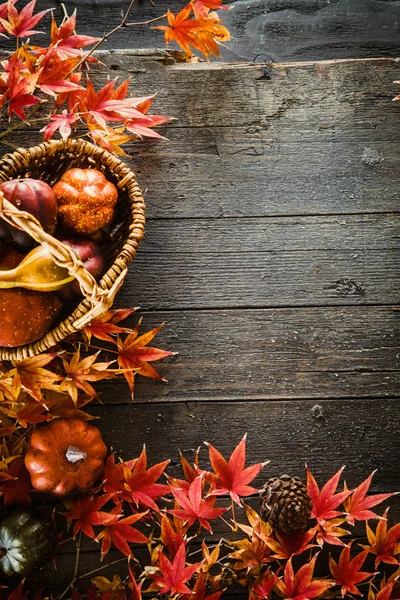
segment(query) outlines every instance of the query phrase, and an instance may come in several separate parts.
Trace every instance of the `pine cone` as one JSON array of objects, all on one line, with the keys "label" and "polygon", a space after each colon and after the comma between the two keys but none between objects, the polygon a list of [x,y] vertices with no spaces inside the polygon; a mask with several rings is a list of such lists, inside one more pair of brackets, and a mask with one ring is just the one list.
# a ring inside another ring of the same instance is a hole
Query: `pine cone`
[{"label": "pine cone", "polygon": [[261,508],[260,512],[261,518],[269,523],[273,529],[286,533],[290,533],[298,530],[305,529],[311,514],[312,502],[305,486],[299,478],[287,475],[283,475],[279,478],[270,478],[260,492],[260,498]]}]

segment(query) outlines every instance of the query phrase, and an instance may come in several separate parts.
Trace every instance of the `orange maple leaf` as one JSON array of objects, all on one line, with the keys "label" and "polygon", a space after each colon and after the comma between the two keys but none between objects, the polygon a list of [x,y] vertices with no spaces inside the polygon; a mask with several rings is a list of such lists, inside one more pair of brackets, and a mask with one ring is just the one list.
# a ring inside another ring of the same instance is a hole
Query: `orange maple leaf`
[{"label": "orange maple leaf", "polygon": [[[346,513],[346,518],[349,524],[354,525],[356,520],[363,520],[381,518],[377,514],[371,511],[370,508],[374,507],[397,493],[398,492],[366,496],[369,489],[374,475],[376,471],[373,471],[352,493],[343,503]],[[345,485],[345,490],[348,491],[346,484]]]},{"label": "orange maple leaf", "polygon": [[12,360],[13,368],[8,372],[8,376],[12,378],[15,398],[19,396],[21,389],[26,390],[36,401],[46,405],[41,391],[43,389],[58,389],[54,382],[61,380],[60,376],[44,367],[54,360],[58,353],[47,353],[20,360]]},{"label": "orange maple leaf", "polygon": [[160,511],[154,501],[169,493],[169,487],[164,484],[156,483],[171,460],[166,460],[147,469],[147,456],[146,449],[144,446],[142,452],[139,457],[135,462],[132,470],[124,464],[125,487],[131,496],[131,502],[133,501],[136,506],[143,505],[158,512]]},{"label": "orange maple leaf", "polygon": [[377,525],[375,533],[372,531],[367,522],[366,526],[366,530],[369,543],[369,546],[363,545],[362,547],[376,556],[375,565],[376,569],[381,561],[387,564],[398,565],[399,561],[394,557],[400,553],[400,545],[399,541],[400,537],[400,523],[395,524],[388,532],[387,527],[387,516],[389,509],[388,507],[383,516]]},{"label": "orange maple leaf", "polygon": [[279,579],[275,584],[277,589],[282,596],[289,600],[310,600],[320,596],[333,586],[335,582],[324,580],[313,580],[312,578],[318,553],[316,554],[309,563],[302,566],[296,574],[294,572],[291,558],[287,561],[284,572],[283,580]]},{"label": "orange maple leaf", "polygon": [[109,365],[114,361],[99,363],[95,362],[100,351],[81,360],[80,351],[79,346],[69,363],[65,358],[62,358],[64,367],[65,375],[61,382],[60,391],[68,393],[76,406],[78,402],[78,391],[81,390],[87,394],[90,398],[98,398],[96,392],[89,382],[97,381],[109,378],[115,377],[115,372],[108,369]]},{"label": "orange maple leaf", "polygon": [[362,596],[356,585],[374,575],[374,573],[360,571],[361,568],[365,561],[368,554],[368,550],[359,553],[352,559],[350,559],[351,541],[350,544],[342,550],[338,563],[330,556],[329,562],[330,570],[337,584],[341,586],[342,598],[347,594],[352,594]]},{"label": "orange maple leaf", "polygon": [[118,337],[117,341],[118,349],[118,364],[124,371],[124,375],[129,385],[132,396],[134,389],[134,379],[135,371],[139,371],[140,375],[163,381],[168,381],[160,375],[149,363],[167,357],[175,355],[175,352],[166,351],[156,348],[146,346],[162,328],[163,324],[144,334],[138,337],[139,330],[142,319],[141,318],[135,328],[124,340]]},{"label": "orange maple leaf", "polygon": [[191,0],[191,6],[192,4],[194,14],[197,19],[206,18],[210,10],[215,10],[224,9],[226,10],[231,8],[223,4],[223,0]]},{"label": "orange maple leaf", "polygon": [[33,13],[36,4],[36,0],[31,0],[19,13],[15,7],[13,2],[8,1],[7,10],[7,19],[0,18],[0,23],[4,31],[19,38],[31,36],[40,32],[32,30],[44,16],[48,12],[53,9],[48,9],[40,12],[35,15]]},{"label": "orange maple leaf", "polygon": [[138,513],[121,519],[122,505],[120,504],[110,511],[115,519],[106,524],[106,528],[97,536],[96,540],[102,540],[101,553],[101,559],[103,559],[109,551],[112,543],[118,550],[129,557],[132,557],[132,552],[128,542],[133,543],[139,543],[146,544],[149,540],[145,535],[131,525],[142,519],[148,512]]},{"label": "orange maple leaf", "polygon": [[[181,48],[191,56],[193,56],[191,47],[203,53],[207,58],[210,52],[220,55],[218,49],[214,52],[214,46],[211,40],[222,36],[222,31],[217,29],[221,20],[217,18],[212,18],[192,19],[188,18],[193,8],[192,4],[188,4],[176,15],[172,13],[168,8],[167,14],[168,26],[155,26],[154,29],[164,30],[165,41],[167,46],[171,41],[175,41]],[[224,29],[224,39],[229,39],[229,33]]]},{"label": "orange maple leaf", "polygon": [[130,328],[117,326],[116,324],[132,315],[137,310],[136,308],[128,309],[117,309],[109,310],[100,317],[94,320],[80,332],[84,335],[85,341],[90,342],[92,336],[102,340],[111,342],[116,344],[115,340],[110,335],[133,331]]},{"label": "orange maple leaf", "polygon": [[155,575],[151,575],[155,588],[158,588],[160,594],[166,594],[168,591],[173,597],[177,594],[191,594],[191,591],[186,584],[189,581],[201,564],[201,562],[186,566],[186,552],[185,543],[182,543],[172,562],[161,552],[159,554],[159,570],[160,574]]}]

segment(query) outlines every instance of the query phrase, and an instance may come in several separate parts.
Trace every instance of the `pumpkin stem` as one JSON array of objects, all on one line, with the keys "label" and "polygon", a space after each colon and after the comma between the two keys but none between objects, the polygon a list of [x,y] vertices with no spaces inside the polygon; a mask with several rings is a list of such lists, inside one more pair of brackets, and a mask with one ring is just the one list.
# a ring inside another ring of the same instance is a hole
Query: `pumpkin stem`
[{"label": "pumpkin stem", "polygon": [[87,454],[83,451],[77,447],[73,446],[69,446],[67,450],[65,455],[67,460],[72,463],[76,463],[80,460],[87,458]]}]

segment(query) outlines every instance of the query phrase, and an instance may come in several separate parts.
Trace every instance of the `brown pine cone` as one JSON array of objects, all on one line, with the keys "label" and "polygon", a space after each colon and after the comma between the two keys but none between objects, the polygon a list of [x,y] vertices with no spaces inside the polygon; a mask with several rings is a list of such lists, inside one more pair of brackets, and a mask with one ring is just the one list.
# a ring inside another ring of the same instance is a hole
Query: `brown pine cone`
[{"label": "brown pine cone", "polygon": [[305,486],[299,478],[287,475],[283,475],[279,478],[270,478],[260,492],[260,501],[261,507],[260,512],[261,518],[269,523],[273,529],[286,533],[291,533],[297,530],[305,529],[311,514],[312,502]]}]

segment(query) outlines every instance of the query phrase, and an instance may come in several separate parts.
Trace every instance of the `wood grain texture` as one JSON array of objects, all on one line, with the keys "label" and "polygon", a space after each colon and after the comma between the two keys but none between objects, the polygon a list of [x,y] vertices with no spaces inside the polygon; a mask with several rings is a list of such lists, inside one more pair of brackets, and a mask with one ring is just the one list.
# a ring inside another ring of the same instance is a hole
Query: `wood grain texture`
[{"label": "wood grain texture", "polygon": [[[227,0],[232,10],[219,12],[230,32],[232,40],[221,50],[225,60],[247,60],[261,62],[292,60],[319,60],[335,58],[349,58],[385,56],[398,56],[400,51],[399,38],[400,3],[396,0],[250,0]],[[128,0],[63,0],[70,14],[76,6],[81,24],[77,32],[100,36],[117,24],[128,5]],[[142,48],[163,46],[163,35],[147,27],[119,32],[106,44],[107,48]],[[184,5],[183,0],[158,0],[155,8],[147,1],[139,2],[133,11],[131,21],[144,21],[164,13],[168,7],[177,13]],[[40,8],[57,8],[58,20],[62,19],[61,0],[41,0]]]},{"label": "wood grain texture", "polygon": [[[143,331],[165,321],[165,326],[157,337],[157,345],[180,353],[157,367],[170,383],[151,382],[139,376],[136,388],[136,402],[157,402],[222,400],[300,398],[396,396],[400,392],[399,366],[398,312],[390,307],[348,307],[344,308],[318,308],[258,310],[177,311],[145,314]],[[102,403],[131,403],[127,385],[113,381],[102,384]]]},{"label": "wood grain texture", "polygon": [[[169,142],[130,143],[127,148],[140,184],[146,191],[149,218],[211,218],[239,216],[273,216],[365,213],[399,211],[400,161],[397,142],[400,128],[399,105],[391,101],[396,88],[392,83],[399,75],[397,62],[390,60],[290,64],[277,66],[269,79],[262,78],[262,69],[258,66],[243,64],[164,64],[171,61],[165,53],[152,54],[143,52],[98,54],[106,66],[97,70],[95,79],[100,85],[112,71],[122,79],[132,75],[134,93],[141,96],[158,91],[153,111],[177,118],[170,125],[162,129]],[[30,129],[13,136],[13,144],[32,145],[42,140],[42,134]]]},{"label": "wood grain texture", "polygon": [[[118,410],[110,406],[97,407],[93,412],[102,418],[97,423],[107,441],[124,460],[138,455],[144,442],[146,443],[150,465],[169,457],[173,459],[167,470],[171,475],[180,476],[178,448],[190,459],[199,445],[207,439],[227,456],[245,432],[249,431],[247,446],[248,461],[271,460],[254,482],[259,488],[270,476],[278,476],[285,472],[304,478],[304,462],[308,464],[320,485],[326,481],[327,477],[346,463],[345,478],[350,488],[358,485],[374,468],[378,468],[371,487],[371,493],[388,492],[398,487],[398,469],[393,457],[393,444],[397,444],[399,432],[400,405],[398,400],[357,400],[350,401],[324,401],[317,403],[311,400],[292,402],[258,402],[256,406],[245,403],[191,403],[119,406]],[[71,579],[75,556],[70,545],[60,550],[59,567],[56,572],[50,565],[33,578],[37,585],[48,584],[53,589],[63,589]],[[99,549],[97,544],[87,541],[81,563],[81,573],[99,566]],[[112,566],[104,572],[125,574],[125,564]],[[394,499],[391,519],[399,516],[400,503]],[[208,468],[207,449],[202,448],[200,464]],[[119,557],[117,553],[110,552],[110,560]],[[250,503],[256,508],[258,501],[255,497]],[[232,597],[241,597],[239,592]],[[221,531],[217,526],[216,535]]]}]

